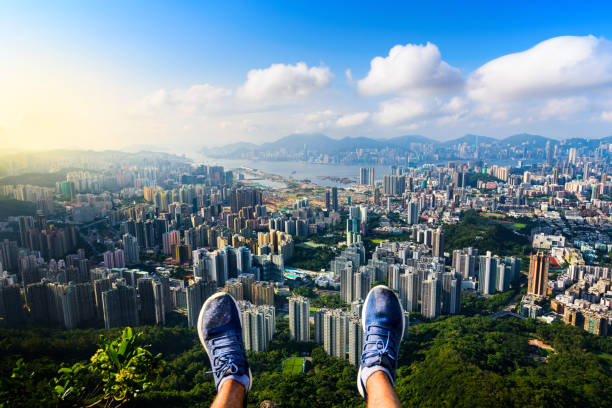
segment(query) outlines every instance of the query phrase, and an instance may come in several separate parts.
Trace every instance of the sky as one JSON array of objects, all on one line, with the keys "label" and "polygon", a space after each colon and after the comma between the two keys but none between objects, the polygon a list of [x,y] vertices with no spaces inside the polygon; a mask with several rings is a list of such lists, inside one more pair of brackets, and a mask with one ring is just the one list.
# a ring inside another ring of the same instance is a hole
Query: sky
[{"label": "sky", "polygon": [[359,136],[382,138],[415,133],[443,141],[470,133],[500,138],[523,131],[555,138],[579,137],[598,138],[612,134],[612,2],[572,1],[359,2],[275,1],[258,2],[54,1],[0,2],[0,150],[65,148],[124,149],[150,145],[182,152],[237,142],[262,143],[294,133],[323,133],[332,137]]}]

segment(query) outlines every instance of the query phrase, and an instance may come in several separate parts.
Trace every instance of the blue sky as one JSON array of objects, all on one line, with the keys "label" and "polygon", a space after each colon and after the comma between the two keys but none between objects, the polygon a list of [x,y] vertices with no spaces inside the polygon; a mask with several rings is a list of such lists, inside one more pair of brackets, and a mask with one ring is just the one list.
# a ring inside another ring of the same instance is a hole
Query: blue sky
[{"label": "blue sky", "polygon": [[[130,143],[206,145],[225,142],[271,140],[293,132],[320,132],[335,136],[360,136],[385,137],[415,132],[443,140],[470,132],[500,137],[523,130],[553,137],[589,136],[598,137],[612,134],[612,45],[612,4],[608,2],[519,2],[391,2],[177,2],[173,5],[149,1],[36,2],[20,1],[0,4],[0,97],[0,146],[47,147],[50,134],[56,145],[87,147],[120,147]],[[541,43],[545,44],[531,53],[486,65],[509,54],[522,53]],[[517,83],[517,89],[499,89],[499,83]],[[371,61],[378,56],[382,61],[378,70],[372,70]],[[391,49],[397,45],[395,58],[388,57]],[[588,82],[579,79],[596,72]],[[581,67],[567,74],[568,67]]]}]

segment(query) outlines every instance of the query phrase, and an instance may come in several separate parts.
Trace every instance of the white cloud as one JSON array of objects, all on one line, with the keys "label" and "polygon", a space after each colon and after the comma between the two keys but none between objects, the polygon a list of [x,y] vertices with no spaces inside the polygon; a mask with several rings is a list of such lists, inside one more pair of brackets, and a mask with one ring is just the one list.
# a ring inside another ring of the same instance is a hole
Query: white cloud
[{"label": "white cloud", "polygon": [[376,57],[371,61],[370,70],[367,76],[358,82],[358,90],[365,95],[373,95],[393,93],[406,94],[415,93],[436,94],[459,90],[464,82],[460,70],[451,66],[441,59],[440,51],[436,45],[428,42],[425,46],[412,44],[394,46],[387,57]]},{"label": "white cloud", "polygon": [[370,116],[370,112],[359,112],[357,113],[347,114],[340,117],[336,122],[336,126],[341,128],[348,127],[352,127],[360,125],[364,123],[368,120]]},{"label": "white cloud", "polygon": [[379,111],[375,115],[375,120],[382,125],[396,125],[409,120],[413,120],[422,118],[430,114],[432,110],[432,107],[424,101],[420,99],[410,98],[396,98],[381,103]]},{"label": "white cloud", "polygon": [[472,73],[468,81],[468,94],[471,98],[484,102],[499,102],[523,100],[535,97],[547,97],[568,95],[612,85],[612,42],[605,39],[592,36],[579,37],[571,36],[550,38],[525,51],[502,56],[487,63]]},{"label": "white cloud", "polygon": [[273,64],[269,67],[264,69],[253,69],[248,72],[246,81],[238,90],[238,95],[245,100],[254,101],[264,101],[274,103],[310,96],[317,91],[327,87],[331,82],[333,76],[329,68],[324,66],[318,67],[308,67],[305,62],[300,62],[294,65]]},{"label": "white cloud", "polygon": [[584,97],[572,97],[568,98],[557,98],[548,100],[540,111],[540,118],[545,119],[555,118],[558,119],[565,120],[574,115],[585,110],[588,105],[588,99]]},{"label": "white cloud", "polygon": [[194,85],[186,89],[176,89],[170,90],[160,89],[147,96],[144,101],[145,110],[150,109],[157,110],[170,107],[178,109],[184,112],[193,112],[201,108],[213,106],[217,107],[228,100],[232,95],[232,91],[228,89],[213,86],[207,83]]},{"label": "white cloud", "polygon": [[353,78],[351,69],[346,69],[345,71],[345,75],[349,83],[351,83],[353,82]]},{"label": "white cloud", "polygon": [[612,111],[605,111],[601,113],[601,118],[603,121],[612,122]]}]

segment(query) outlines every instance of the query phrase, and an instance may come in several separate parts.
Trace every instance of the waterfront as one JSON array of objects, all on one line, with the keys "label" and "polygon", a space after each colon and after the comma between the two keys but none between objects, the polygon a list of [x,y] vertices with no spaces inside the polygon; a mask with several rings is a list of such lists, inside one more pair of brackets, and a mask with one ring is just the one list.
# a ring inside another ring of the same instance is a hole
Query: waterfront
[{"label": "waterfront", "polygon": [[[327,187],[346,187],[351,183],[341,183],[338,179],[348,179],[355,183],[359,183],[359,175],[360,165],[323,164],[298,161],[257,161],[242,159],[225,159],[209,158],[205,156],[200,156],[194,159],[196,163],[200,163],[208,165],[221,165],[228,169],[236,169],[244,167],[270,174],[278,175],[286,179],[293,179],[300,181],[305,179],[310,180],[311,183]],[[386,165],[374,165],[375,171],[375,176],[376,180],[382,180],[383,174],[389,174],[390,166]],[[258,183],[270,187],[277,188],[277,185],[271,185],[270,183],[278,184],[278,181],[268,180],[258,180]]]}]

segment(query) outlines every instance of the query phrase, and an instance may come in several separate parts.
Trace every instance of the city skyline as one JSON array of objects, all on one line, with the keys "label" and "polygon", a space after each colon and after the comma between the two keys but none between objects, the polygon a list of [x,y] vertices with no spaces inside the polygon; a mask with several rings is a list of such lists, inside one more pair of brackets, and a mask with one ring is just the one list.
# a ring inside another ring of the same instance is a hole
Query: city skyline
[{"label": "city skyline", "polygon": [[118,149],[142,145],[183,151],[241,141],[248,142],[272,141],[292,133],[325,133],[331,137],[360,136],[383,138],[416,133],[442,141],[472,133],[499,138],[515,133],[530,132],[557,139],[572,137],[604,137],[612,134],[612,103],[607,96],[612,79],[612,33],[608,23],[611,8],[604,4],[571,4],[558,8],[545,1],[536,5],[521,3],[512,8],[475,2],[469,6],[445,3],[435,9],[414,5],[327,5],[322,8],[310,3],[253,5],[238,3],[223,6],[208,4],[186,4],[181,9],[138,3],[128,5],[61,2],[43,7],[29,7],[28,3],[4,4],[0,19],[0,52],[7,57],[0,70],[0,149],[46,150],[51,148]]}]

